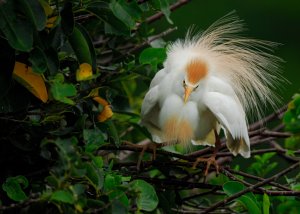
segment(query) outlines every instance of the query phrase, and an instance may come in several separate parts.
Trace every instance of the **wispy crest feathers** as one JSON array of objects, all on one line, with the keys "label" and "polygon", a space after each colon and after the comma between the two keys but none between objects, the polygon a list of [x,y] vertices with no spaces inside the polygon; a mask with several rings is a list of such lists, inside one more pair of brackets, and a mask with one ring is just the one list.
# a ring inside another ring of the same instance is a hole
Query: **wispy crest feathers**
[{"label": "wispy crest feathers", "polygon": [[261,117],[263,108],[269,103],[275,108],[279,99],[272,91],[278,84],[286,80],[280,75],[279,68],[282,60],[272,54],[273,49],[279,44],[273,42],[243,37],[239,34],[245,30],[243,22],[235,14],[235,12],[231,12],[214,23],[206,30],[195,35],[192,30],[188,31],[186,38],[183,40],[178,40],[169,47],[168,52],[169,55],[179,52],[183,52],[188,50],[201,56],[208,62],[208,66],[212,74],[220,77],[230,83],[245,109],[245,111],[253,116]]}]

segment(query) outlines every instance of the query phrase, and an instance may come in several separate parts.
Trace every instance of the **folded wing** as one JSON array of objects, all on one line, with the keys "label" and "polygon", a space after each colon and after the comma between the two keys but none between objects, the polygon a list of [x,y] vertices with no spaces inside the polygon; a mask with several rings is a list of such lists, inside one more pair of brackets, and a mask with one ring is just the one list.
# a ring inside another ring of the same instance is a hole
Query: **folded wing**
[{"label": "folded wing", "polygon": [[204,103],[210,110],[215,116],[225,131],[226,136],[227,140],[227,146],[230,151],[235,155],[240,154],[246,158],[250,157],[250,143],[247,126],[245,113],[242,106],[236,97],[237,96],[231,96],[223,94],[220,92],[207,92],[204,96]]}]

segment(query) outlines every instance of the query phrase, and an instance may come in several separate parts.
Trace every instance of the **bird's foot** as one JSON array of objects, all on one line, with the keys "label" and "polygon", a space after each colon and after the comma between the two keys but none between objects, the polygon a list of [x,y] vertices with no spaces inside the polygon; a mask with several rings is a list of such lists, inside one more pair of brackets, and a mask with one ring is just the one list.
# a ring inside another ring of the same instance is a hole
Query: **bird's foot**
[{"label": "bird's foot", "polygon": [[152,160],[156,160],[156,156],[157,144],[151,141],[152,142],[149,142],[143,145],[139,145],[142,149],[142,151],[140,153],[137,165],[137,169],[140,170],[140,166],[144,155],[145,151],[148,149],[152,150],[152,156],[151,160],[154,161]]},{"label": "bird's foot", "polygon": [[146,150],[152,150],[152,154],[151,161],[156,160],[156,151],[160,144],[159,145],[151,141],[149,142],[148,142],[142,145],[138,144],[134,144],[132,143],[126,142],[126,144],[140,149],[140,148],[142,149],[139,155],[138,161],[137,164],[137,170],[140,170],[140,168],[144,154]]},{"label": "bird's foot", "polygon": [[197,158],[193,165],[193,168],[196,168],[199,163],[202,162],[206,162],[206,168],[204,173],[205,177],[208,175],[208,171],[211,165],[215,165],[214,166],[216,170],[217,176],[219,173],[219,166],[216,160],[216,158],[214,154],[213,156],[212,156],[208,158],[200,158],[202,157]]}]

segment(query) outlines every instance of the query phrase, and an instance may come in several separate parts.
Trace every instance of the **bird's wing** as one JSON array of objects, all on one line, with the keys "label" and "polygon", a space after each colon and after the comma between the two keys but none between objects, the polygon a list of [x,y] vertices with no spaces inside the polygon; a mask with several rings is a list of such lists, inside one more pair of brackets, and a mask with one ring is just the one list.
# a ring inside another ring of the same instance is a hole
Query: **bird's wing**
[{"label": "bird's wing", "polygon": [[145,96],[142,104],[141,113],[141,117],[144,118],[148,115],[153,107],[157,104],[158,100],[159,93],[158,92],[158,85],[156,85],[147,92]]},{"label": "bird's wing", "polygon": [[247,158],[250,157],[250,142],[247,129],[246,118],[245,113],[242,106],[238,100],[233,96],[225,95],[219,92],[206,92],[204,96],[204,103],[211,111],[216,117],[225,130],[225,132],[227,139],[227,147],[234,155],[241,154],[242,156]]},{"label": "bird's wing", "polygon": [[166,69],[162,68],[164,69],[162,69],[156,73],[156,74],[152,80],[150,84],[150,88],[152,88],[158,85],[166,75],[167,74]]},{"label": "bird's wing", "polygon": [[141,112],[141,117],[142,119],[141,124],[145,126],[151,134],[154,142],[161,143],[163,142],[162,135],[163,135],[159,127],[158,123],[159,119],[158,120],[160,109],[158,102],[159,93],[159,89],[158,85],[156,85],[148,91],[144,98],[142,105]]}]

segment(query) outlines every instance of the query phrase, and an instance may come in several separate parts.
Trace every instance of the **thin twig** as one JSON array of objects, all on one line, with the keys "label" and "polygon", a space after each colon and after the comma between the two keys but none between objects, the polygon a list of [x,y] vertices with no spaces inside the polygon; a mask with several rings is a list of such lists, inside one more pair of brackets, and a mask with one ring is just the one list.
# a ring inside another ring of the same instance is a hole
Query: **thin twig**
[{"label": "thin twig", "polygon": [[[225,169],[231,172],[232,173],[243,176],[249,178],[260,181],[264,181],[266,179],[253,175],[240,171],[234,170],[228,167],[224,167],[227,168]],[[270,185],[280,188],[287,191],[292,191],[291,189],[281,184],[277,183],[273,181],[269,182]]]},{"label": "thin twig", "polygon": [[162,32],[154,36],[153,36],[147,40],[140,44],[129,50],[125,53],[119,56],[113,58],[113,61],[117,61],[124,58],[125,57],[129,56],[129,55],[138,51],[146,46],[150,45],[151,43],[152,42],[171,33],[176,30],[177,30],[177,27],[173,27],[175,28],[170,28],[165,31]]},{"label": "thin twig", "polygon": [[[257,187],[257,189],[253,190],[254,193],[259,194],[263,194],[265,193],[269,195],[276,196],[281,196],[285,195],[292,196],[296,196],[300,195],[300,191],[297,191],[291,190],[287,188],[289,190],[281,191],[283,190],[279,191],[268,190],[266,189],[261,187]],[[233,180],[237,181],[241,183],[242,183],[247,186],[251,186],[252,184],[247,182],[244,180],[238,178],[231,173],[225,168],[221,168],[222,173],[226,174],[225,175]],[[269,182],[269,184],[274,183],[277,185],[277,183],[273,182]],[[263,178],[262,180],[264,180]]]},{"label": "thin twig", "polygon": [[153,178],[142,176],[134,176],[134,179],[142,179],[157,186],[161,186],[165,188],[169,186],[172,186],[176,188],[177,190],[179,187],[183,187],[185,189],[191,189],[195,188],[206,189],[210,189],[221,190],[222,188],[221,186],[215,185],[210,184],[206,183],[192,182],[174,179],[166,178],[168,179],[163,179]]},{"label": "thin twig", "polygon": [[286,111],[287,107],[287,105],[284,105],[284,106],[278,109],[278,110],[264,118],[254,123],[249,126],[249,131],[252,131],[257,129],[263,126],[264,126],[264,124],[274,119],[274,118],[278,118],[282,113]]},{"label": "thin twig", "polygon": [[173,27],[175,28],[170,28],[156,35],[151,37],[146,41],[145,41],[141,44],[131,49],[126,53],[129,54],[130,54],[135,52],[146,46],[152,44],[150,43],[160,38],[164,37],[169,34],[175,31],[176,29],[177,31],[177,27]]},{"label": "thin twig", "polygon": [[[251,151],[251,155],[264,154],[264,153],[277,152],[279,154],[284,154],[289,151],[285,149],[278,150],[280,149],[276,148],[269,148],[265,149],[255,150]],[[217,155],[217,157],[232,156],[234,155],[230,152],[218,152]],[[294,154],[300,154],[300,150],[296,150],[298,151],[294,151]],[[204,155],[202,156],[205,157],[209,156],[209,154],[208,154]],[[293,161],[297,161],[296,159],[292,159]],[[289,160],[291,160],[290,158]]]},{"label": "thin twig", "polygon": [[223,200],[216,203],[204,210],[203,213],[208,213],[216,209],[221,206],[222,206],[248,192],[252,191],[256,188],[260,187],[270,182],[275,180],[293,170],[298,167],[299,167],[300,163],[300,161],[292,165],[286,169],[282,171],[263,181],[259,182],[254,185],[250,186],[242,191],[239,192],[228,197]]},{"label": "thin twig", "polygon": [[[161,11],[147,18],[146,21],[148,23],[153,23],[153,22],[158,20],[164,16],[164,15]],[[173,11],[186,4],[190,2],[190,0],[179,0],[179,1],[170,6],[170,10]]]}]

